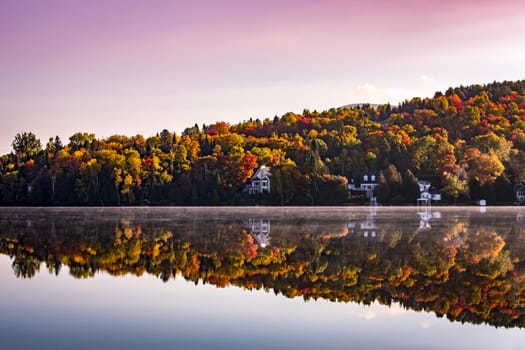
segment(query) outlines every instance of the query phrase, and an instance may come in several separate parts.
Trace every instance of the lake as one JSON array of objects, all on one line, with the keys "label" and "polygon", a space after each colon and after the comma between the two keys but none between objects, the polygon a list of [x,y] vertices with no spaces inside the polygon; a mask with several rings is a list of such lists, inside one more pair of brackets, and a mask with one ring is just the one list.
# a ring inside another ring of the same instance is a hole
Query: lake
[{"label": "lake", "polygon": [[8,349],[351,349],[523,349],[525,344],[525,208],[434,207],[430,208],[404,207],[240,208],[0,208],[0,348]]}]

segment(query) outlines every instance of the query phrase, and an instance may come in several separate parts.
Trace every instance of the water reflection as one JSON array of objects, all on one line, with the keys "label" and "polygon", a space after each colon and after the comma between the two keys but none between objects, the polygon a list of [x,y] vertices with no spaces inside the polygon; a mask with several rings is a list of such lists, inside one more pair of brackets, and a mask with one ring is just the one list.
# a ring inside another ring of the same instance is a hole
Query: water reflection
[{"label": "water reflection", "polygon": [[247,224],[250,233],[255,240],[260,246],[262,249],[269,245],[271,237],[270,238],[271,230],[271,220],[266,218],[249,218]]},{"label": "water reflection", "polygon": [[319,299],[370,304],[376,301],[386,305],[396,302],[408,309],[434,312],[437,316],[456,321],[520,328],[525,326],[525,244],[525,214],[519,209],[488,209],[484,214],[477,209],[415,208],[401,210],[384,208],[348,209],[261,209],[193,209],[91,209],[85,210],[47,209],[1,209],[0,214],[0,253],[11,256],[14,275],[29,279],[37,274],[43,263],[50,272],[59,274],[63,265],[68,266],[71,274],[78,278],[93,277],[98,270],[114,275],[131,274],[138,275],[151,274],[165,281],[180,276],[187,280],[224,287],[233,285],[245,288],[270,290],[290,298]]}]

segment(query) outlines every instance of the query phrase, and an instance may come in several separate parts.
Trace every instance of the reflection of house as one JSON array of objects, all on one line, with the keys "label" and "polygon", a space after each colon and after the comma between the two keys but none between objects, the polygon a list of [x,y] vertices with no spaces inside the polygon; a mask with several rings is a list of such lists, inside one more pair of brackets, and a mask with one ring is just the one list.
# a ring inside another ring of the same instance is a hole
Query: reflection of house
[{"label": "reflection of house", "polygon": [[516,194],[516,199],[518,204],[525,204],[525,185],[521,185],[517,187],[515,192]]},{"label": "reflection of house", "polygon": [[376,225],[374,220],[375,212],[367,215],[365,219],[361,220],[353,220],[348,223],[348,227],[349,233],[354,234],[362,235],[365,239],[369,237],[374,238],[377,236],[377,231],[378,229]]},{"label": "reflection of house", "polygon": [[441,214],[440,212],[420,211],[419,210],[418,214],[420,217],[420,221],[418,231],[422,231],[427,230],[431,228],[430,221],[434,219],[434,220],[438,220],[441,219]]},{"label": "reflection of house", "polygon": [[525,225],[525,212],[521,212],[521,211],[516,214],[516,221],[520,224]]},{"label": "reflection of house", "polygon": [[358,180],[350,179],[348,186],[348,190],[358,192],[364,192],[365,196],[373,202],[375,202],[375,198],[373,195],[374,188],[378,185],[379,177],[379,172],[369,172],[367,173],[363,173]]},{"label": "reflection of house", "polygon": [[268,219],[253,219],[251,217],[248,221],[248,224],[250,232],[253,237],[261,247],[265,247],[269,245],[271,229],[270,222],[272,222]]},{"label": "reflection of house", "polygon": [[271,183],[270,178],[271,174],[269,169],[263,164],[255,173],[250,179],[248,183],[245,188],[250,194],[258,194],[266,192],[270,194],[271,187]]},{"label": "reflection of house", "polygon": [[438,192],[434,192],[430,190],[431,184],[430,182],[421,180],[417,181],[419,188],[420,192],[420,196],[417,200],[417,204],[420,205],[430,205],[432,201],[440,201],[441,199],[441,194]]}]

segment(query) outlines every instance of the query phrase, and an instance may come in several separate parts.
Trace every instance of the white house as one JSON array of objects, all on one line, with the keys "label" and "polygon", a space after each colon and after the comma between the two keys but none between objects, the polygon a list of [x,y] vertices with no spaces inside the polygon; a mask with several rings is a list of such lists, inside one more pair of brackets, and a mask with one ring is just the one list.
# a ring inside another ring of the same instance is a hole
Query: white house
[{"label": "white house", "polygon": [[374,198],[373,194],[374,188],[378,185],[379,177],[379,172],[369,172],[367,173],[363,173],[358,181],[351,179],[348,185],[348,190],[360,192],[364,192],[368,199],[373,200]]},{"label": "white house", "polygon": [[250,179],[245,189],[251,194],[270,193],[271,191],[271,182],[270,178],[271,176],[270,169],[264,165],[261,165]]},{"label": "white house", "polygon": [[417,204],[420,205],[430,205],[432,201],[440,201],[441,199],[441,194],[438,192],[432,192],[430,191],[431,183],[427,181],[419,180],[417,182],[419,186],[420,193],[420,197],[417,200]]}]

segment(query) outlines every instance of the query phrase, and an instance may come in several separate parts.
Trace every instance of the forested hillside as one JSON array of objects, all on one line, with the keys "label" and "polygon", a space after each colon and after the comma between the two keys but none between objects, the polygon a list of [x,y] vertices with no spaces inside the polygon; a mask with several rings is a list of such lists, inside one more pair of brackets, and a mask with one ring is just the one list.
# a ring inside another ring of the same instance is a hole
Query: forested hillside
[{"label": "forested hillside", "polygon": [[[514,187],[525,182],[525,80],[452,88],[431,98],[414,98],[397,106],[383,105],[374,108],[366,105],[333,109],[321,112],[305,110],[301,114],[287,113],[280,117],[250,120],[234,125],[224,122],[187,128],[179,135],[166,129],[152,137],[115,135],[101,140],[93,134],[81,132],[73,134],[66,143],[56,137],[43,144],[32,132],[20,132],[13,140],[13,152],[0,158],[0,204],[7,205],[189,205],[260,204],[290,205],[359,203],[365,199],[361,196],[348,194],[347,181],[366,171],[382,170],[376,195],[381,203],[414,203],[417,197],[416,178],[430,181],[447,202],[467,202],[483,198],[490,204],[514,202]],[[260,164],[271,167],[272,192],[267,194],[251,196],[242,192],[243,186]]]}]

